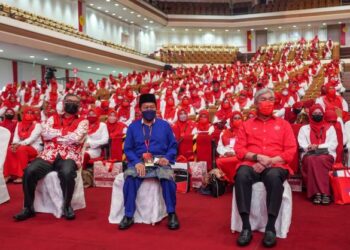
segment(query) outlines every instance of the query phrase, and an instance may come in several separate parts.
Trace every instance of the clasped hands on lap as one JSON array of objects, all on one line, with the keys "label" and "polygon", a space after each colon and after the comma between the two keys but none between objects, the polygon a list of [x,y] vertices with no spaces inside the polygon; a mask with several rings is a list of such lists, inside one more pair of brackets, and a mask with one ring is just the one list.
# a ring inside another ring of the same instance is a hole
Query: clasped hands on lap
[{"label": "clasped hands on lap", "polygon": [[279,164],[283,164],[284,162],[282,158],[278,156],[272,157],[271,157],[264,155],[258,154],[257,157],[257,161],[253,166],[254,171],[258,173],[260,173],[264,171],[267,168],[271,167],[272,165]]},{"label": "clasped hands on lap", "polygon": [[[144,164],[145,163],[139,163],[135,165],[136,170],[138,174],[140,177],[144,177],[146,174],[146,168]],[[167,166],[169,165],[169,161],[166,158],[162,157],[163,158],[159,158],[159,160],[156,164],[162,167]]]}]

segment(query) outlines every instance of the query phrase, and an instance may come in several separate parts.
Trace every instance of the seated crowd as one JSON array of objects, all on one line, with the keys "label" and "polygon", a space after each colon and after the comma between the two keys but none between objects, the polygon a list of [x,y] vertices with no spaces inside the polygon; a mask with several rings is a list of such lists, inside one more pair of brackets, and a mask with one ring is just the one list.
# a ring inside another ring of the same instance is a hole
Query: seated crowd
[{"label": "seated crowd", "polygon": [[[195,161],[194,153],[182,150],[181,146],[185,139],[203,135],[210,136],[217,144],[216,166],[223,171],[228,182],[233,183],[238,182],[244,190],[244,177],[253,173],[245,168],[252,166],[260,174],[266,166],[284,166],[276,175],[283,176],[283,181],[290,174],[299,173],[299,161],[301,161],[301,173],[306,183],[307,195],[316,204],[329,204],[331,192],[327,172],[332,169],[333,164],[343,162],[344,146],[348,144],[350,134],[349,125],[348,106],[341,94],[345,91],[340,78],[341,64],[336,60],[323,64],[316,58],[311,57],[308,63],[300,56],[289,62],[283,57],[277,62],[267,55],[261,60],[258,50],[256,57],[249,63],[243,64],[238,62],[227,65],[207,65],[192,67],[180,67],[170,71],[133,72],[125,76],[121,75],[101,79],[96,85],[91,79],[86,83],[80,79],[71,80],[62,86],[54,79],[48,82],[42,81],[39,85],[36,80],[25,82],[7,84],[1,94],[0,116],[4,118],[0,125],[10,130],[12,135],[4,166],[4,175],[7,181],[22,182],[22,178],[27,189],[26,200],[28,207],[32,206],[35,183],[58,164],[66,166],[66,171],[60,175],[67,191],[66,218],[73,218],[70,203],[72,171],[80,167],[86,168],[91,160],[101,157],[102,147],[114,138],[122,138],[126,135],[128,127],[135,121],[144,118],[144,113],[141,109],[140,94],[154,94],[156,117],[165,120],[171,127],[178,145],[177,161]],[[244,136],[255,131],[247,131],[254,126],[266,126],[257,122],[264,116],[268,121],[272,114],[279,119],[268,125],[283,131],[292,132],[295,145],[279,145],[275,150],[281,154],[277,157],[267,156],[252,151],[247,151],[251,142]],[[76,147],[76,151],[82,152],[81,140],[85,131],[87,135],[84,145],[85,150],[83,161],[78,160],[78,156],[58,146],[63,141]],[[76,159],[76,163],[60,159],[55,159],[54,152],[64,154],[73,154],[71,159]],[[288,156],[282,153],[284,147],[289,147],[291,151],[296,151],[296,144],[300,149],[300,156],[292,154]],[[249,229],[246,209],[242,204],[242,219],[245,229]],[[53,160],[53,164],[45,164],[36,158],[37,156]],[[275,221],[277,205],[273,210],[269,228]],[[256,179],[269,179],[269,174],[255,175]],[[244,237],[239,244],[249,243],[249,233]],[[317,99],[307,99],[316,92]],[[256,98],[265,95],[267,99],[261,100]],[[244,161],[244,169],[238,163]],[[241,143],[245,137],[247,145]],[[62,114],[69,114],[62,119]],[[246,199],[241,194],[240,199]],[[126,219],[126,224],[132,223]]]}]

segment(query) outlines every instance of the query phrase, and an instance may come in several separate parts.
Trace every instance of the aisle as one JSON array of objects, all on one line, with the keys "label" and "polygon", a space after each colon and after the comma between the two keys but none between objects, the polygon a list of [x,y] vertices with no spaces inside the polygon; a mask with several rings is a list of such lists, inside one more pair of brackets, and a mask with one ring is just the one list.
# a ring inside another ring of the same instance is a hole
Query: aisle
[{"label": "aisle", "polygon": [[[12,221],[12,215],[18,212],[22,203],[22,193],[20,185],[9,184],[9,190],[12,200],[8,203],[0,205],[0,249],[120,249],[164,249],[168,250],[199,249],[217,250],[222,249],[237,249],[235,242],[237,235],[230,232],[231,193],[217,199],[193,193],[178,195],[178,212],[182,228],[178,231],[168,231],[165,220],[153,227],[149,225],[135,225],[127,231],[119,231],[116,225],[109,224],[107,219],[109,211],[111,189],[105,188],[95,188],[86,190],[88,208],[76,212],[77,218],[74,222],[58,219],[49,214],[39,214],[34,218],[24,222],[16,222]],[[278,249],[348,249],[350,245],[350,222],[349,218],[350,206],[332,205],[328,207],[317,207],[306,201],[303,195],[294,193],[293,200],[293,222],[287,239],[278,241]],[[243,249],[264,249],[260,244],[262,233],[254,233],[253,241],[250,246]]]}]

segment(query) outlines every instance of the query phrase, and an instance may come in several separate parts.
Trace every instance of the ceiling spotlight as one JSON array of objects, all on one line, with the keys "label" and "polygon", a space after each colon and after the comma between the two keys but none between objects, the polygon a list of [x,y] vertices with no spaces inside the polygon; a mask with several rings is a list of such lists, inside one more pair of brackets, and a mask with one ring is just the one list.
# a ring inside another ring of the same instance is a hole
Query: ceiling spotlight
[{"label": "ceiling spotlight", "polygon": [[90,3],[90,6],[94,6],[94,4],[92,3]]},{"label": "ceiling spotlight", "polygon": [[202,30],[203,29],[199,29],[197,30],[201,32]]},{"label": "ceiling spotlight", "polygon": [[126,23],[128,20],[129,19],[125,19]]},{"label": "ceiling spotlight", "polygon": [[172,28],[172,31],[175,31],[175,28]]},{"label": "ceiling spotlight", "polygon": [[311,27],[311,24],[306,25],[309,27]]},{"label": "ceiling spotlight", "polygon": [[100,10],[102,7],[98,6],[100,7],[96,7]]},{"label": "ceiling spotlight", "polygon": [[279,26],[278,29],[282,29],[282,26]]},{"label": "ceiling spotlight", "polygon": [[106,0],[106,2],[110,2],[110,0]]},{"label": "ceiling spotlight", "polygon": [[112,73],[116,73],[115,69],[114,71],[113,69]]},{"label": "ceiling spotlight", "polygon": [[3,53],[5,51],[2,49],[0,49],[0,53]]},{"label": "ceiling spotlight", "polygon": [[119,19],[122,19],[122,16],[118,16]]},{"label": "ceiling spotlight", "polygon": [[145,16],[144,20],[146,21],[147,19]]},{"label": "ceiling spotlight", "polygon": [[185,30],[186,31],[188,31],[187,27]]},{"label": "ceiling spotlight", "polygon": [[111,14],[114,16],[117,14],[115,13]]},{"label": "ceiling spotlight", "polygon": [[151,20],[152,21],[148,21],[152,24],[155,23]]},{"label": "ceiling spotlight", "polygon": [[237,32],[240,32],[242,30],[238,29]]},{"label": "ceiling spotlight", "polygon": [[139,18],[142,16],[139,14],[136,16]]},{"label": "ceiling spotlight", "polygon": [[110,11],[106,10],[104,11],[107,13]]},{"label": "ceiling spotlight", "polygon": [[135,22],[132,21],[129,23],[133,24]]},{"label": "ceiling spotlight", "polygon": [[267,26],[266,28],[265,26],[264,30],[268,30]]},{"label": "ceiling spotlight", "polygon": [[342,24],[341,20],[340,22],[339,20],[338,24]]},{"label": "ceiling spotlight", "polygon": [[134,14],[134,11],[131,11],[130,14]]},{"label": "ceiling spotlight", "polygon": [[294,25],[293,24],[293,28],[296,28],[298,26]]},{"label": "ceiling spotlight", "polygon": [[31,55],[30,58],[35,58],[35,56]]},{"label": "ceiling spotlight", "polygon": [[149,26],[145,26],[145,28],[149,28]]},{"label": "ceiling spotlight", "polygon": [[215,29],[212,29],[212,32],[215,32]]},{"label": "ceiling spotlight", "polygon": [[99,69],[101,68],[96,68],[97,71],[101,70]]},{"label": "ceiling spotlight", "polygon": [[73,63],[69,62],[66,64],[70,65]]},{"label": "ceiling spotlight", "polygon": [[117,3],[113,4],[116,6],[119,6],[119,4]]},{"label": "ceiling spotlight", "polygon": [[91,69],[91,66],[86,67],[89,69]]},{"label": "ceiling spotlight", "polygon": [[230,31],[226,29],[225,32],[226,32]]},{"label": "ceiling spotlight", "polygon": [[49,59],[47,58],[42,59],[45,61],[46,61]]},{"label": "ceiling spotlight", "polygon": [[254,31],[254,29],[250,29],[250,31]]},{"label": "ceiling spotlight", "polygon": [[128,9],[125,7],[122,9],[125,11]]},{"label": "ceiling spotlight", "polygon": [[328,24],[324,23],[321,25],[325,26]]}]

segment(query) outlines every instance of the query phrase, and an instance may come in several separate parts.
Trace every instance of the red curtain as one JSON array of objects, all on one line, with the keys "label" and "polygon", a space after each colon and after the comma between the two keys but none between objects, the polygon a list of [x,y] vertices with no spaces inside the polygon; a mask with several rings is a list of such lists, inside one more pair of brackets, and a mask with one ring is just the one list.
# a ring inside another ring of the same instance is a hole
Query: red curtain
[{"label": "red curtain", "polygon": [[18,82],[18,65],[17,61],[12,61],[13,77],[13,82],[16,83]]},{"label": "red curtain", "polygon": [[251,31],[247,31],[247,52],[251,52],[252,50],[252,33]]},{"label": "red curtain", "polygon": [[340,35],[341,33],[340,38],[340,45],[344,45],[342,46],[346,45],[346,34],[347,28],[345,23],[344,23],[340,25],[340,30],[341,28]]},{"label": "red curtain", "polygon": [[84,25],[85,23],[85,18],[83,12],[83,2],[82,0],[78,0],[78,20],[79,28],[79,32],[83,32]]}]

